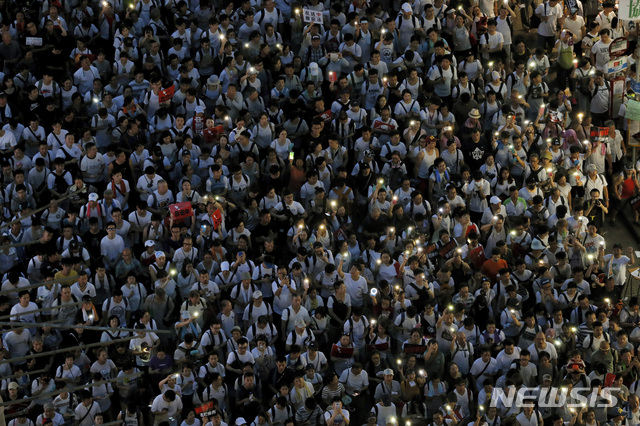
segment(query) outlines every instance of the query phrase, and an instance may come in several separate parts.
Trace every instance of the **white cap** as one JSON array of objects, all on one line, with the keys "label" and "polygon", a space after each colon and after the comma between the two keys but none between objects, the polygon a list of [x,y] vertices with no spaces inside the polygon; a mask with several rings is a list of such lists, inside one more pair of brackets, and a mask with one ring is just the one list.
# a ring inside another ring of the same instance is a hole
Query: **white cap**
[{"label": "white cap", "polygon": [[94,193],[90,193],[92,194],[89,194],[88,199],[90,201],[98,201],[99,197],[98,194]]},{"label": "white cap", "polygon": [[162,251],[159,251],[155,252],[155,255],[156,259],[162,257],[166,257],[165,253]]},{"label": "white cap", "polygon": [[147,247],[153,247],[155,246],[155,242],[152,240],[146,240],[144,246]]},{"label": "white cap", "polygon": [[402,11],[407,13],[411,13],[412,11],[411,5],[407,2],[405,2],[402,6]]},{"label": "white cap", "polygon": [[220,266],[222,272],[223,271],[229,271],[230,266],[228,261],[223,261]]},{"label": "white cap", "polygon": [[491,74],[492,78],[492,80],[496,80],[501,78],[501,76],[499,72],[495,71],[494,70]]},{"label": "white cap", "polygon": [[203,113],[205,112],[204,107],[200,106],[196,106],[194,112],[194,113],[198,114],[196,113]]},{"label": "white cap", "polygon": [[531,249],[534,250],[544,250],[545,248],[544,244],[538,239],[534,239],[531,245]]},{"label": "white cap", "polygon": [[500,198],[496,196],[492,196],[490,199],[490,203],[493,204],[501,204],[501,202],[502,202]]},{"label": "white cap", "polygon": [[311,62],[309,65],[310,75],[315,76],[317,76],[319,73],[319,67],[317,63],[315,62]]}]

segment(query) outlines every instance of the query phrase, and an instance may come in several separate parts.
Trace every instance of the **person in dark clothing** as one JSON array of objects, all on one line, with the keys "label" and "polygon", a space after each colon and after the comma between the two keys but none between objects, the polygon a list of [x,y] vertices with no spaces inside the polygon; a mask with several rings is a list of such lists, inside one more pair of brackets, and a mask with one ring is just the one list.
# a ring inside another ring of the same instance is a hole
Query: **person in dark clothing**
[{"label": "person in dark clothing", "polygon": [[482,135],[479,128],[472,129],[468,138],[464,138],[462,142],[461,150],[464,156],[466,162],[471,170],[479,170],[481,166],[485,163],[487,156],[491,154],[491,145]]}]

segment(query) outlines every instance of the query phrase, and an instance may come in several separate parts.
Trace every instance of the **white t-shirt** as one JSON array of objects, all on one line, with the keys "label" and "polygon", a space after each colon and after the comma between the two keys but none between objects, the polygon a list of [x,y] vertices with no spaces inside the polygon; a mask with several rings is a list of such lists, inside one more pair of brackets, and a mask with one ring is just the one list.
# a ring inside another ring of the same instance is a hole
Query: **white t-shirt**
[{"label": "white t-shirt", "polygon": [[626,278],[626,266],[630,261],[629,257],[622,255],[618,258],[613,257],[612,253],[604,256],[605,263],[605,267],[604,271],[607,276],[611,275],[614,277],[615,285],[620,286],[624,285]]},{"label": "white t-shirt", "polygon": [[[504,45],[510,45],[512,42],[512,34],[511,36],[512,28],[513,23],[511,18],[508,14],[504,20],[500,18],[500,16],[496,17],[497,27],[496,26],[497,31],[503,35],[504,41]],[[510,25],[511,22],[511,26]]]},{"label": "white t-shirt", "polygon": [[113,239],[109,239],[106,235],[101,241],[101,255],[107,257],[111,261],[113,261],[121,254],[125,247],[124,241],[121,236],[117,235]]},{"label": "white t-shirt", "polygon": [[[480,46],[488,45],[489,49],[493,49],[497,47],[502,43],[504,43],[504,38],[503,34],[496,30],[496,33],[492,35],[487,32],[484,35],[480,36]],[[483,57],[487,59],[489,58],[489,53],[483,53]]]},{"label": "white t-shirt", "polygon": [[[342,411],[343,414],[338,416],[334,419],[333,426],[341,426],[346,424],[344,420],[345,417],[348,421],[350,419],[350,415],[348,410],[344,407]],[[325,412],[324,416],[325,418],[325,422],[329,421],[333,415],[333,410],[330,410]]]},{"label": "white t-shirt", "polygon": [[92,159],[87,156],[84,156],[81,161],[80,167],[87,182],[95,182],[100,180],[103,175],[105,164],[101,153],[97,153],[95,157]]},{"label": "white t-shirt", "polygon": [[555,7],[550,6],[548,2],[539,5],[535,10],[535,14],[548,17],[547,21],[542,21],[538,29],[538,34],[545,37],[551,37],[556,35],[556,29],[557,25],[558,17],[562,16],[563,12],[562,6],[558,3]]},{"label": "white t-shirt", "polygon": [[594,54],[596,62],[595,65],[596,69],[604,72],[606,68],[606,65],[610,58],[609,53],[609,49],[611,42],[607,43],[603,43],[602,40],[597,41],[590,50]]}]

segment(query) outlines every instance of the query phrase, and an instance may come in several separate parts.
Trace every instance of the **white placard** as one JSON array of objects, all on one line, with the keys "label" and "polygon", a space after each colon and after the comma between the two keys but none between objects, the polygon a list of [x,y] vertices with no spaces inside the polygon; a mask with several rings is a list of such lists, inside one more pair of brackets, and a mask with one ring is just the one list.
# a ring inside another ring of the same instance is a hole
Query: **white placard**
[{"label": "white placard", "polygon": [[303,9],[303,22],[307,23],[311,23],[322,24],[323,22],[323,16],[322,12],[308,9],[304,8],[306,9]]},{"label": "white placard", "polygon": [[43,42],[42,38],[40,37],[26,37],[25,42],[26,45],[29,46],[42,46]]},{"label": "white placard", "polygon": [[619,0],[618,9],[618,18],[624,20],[635,20],[640,19],[640,0]]}]

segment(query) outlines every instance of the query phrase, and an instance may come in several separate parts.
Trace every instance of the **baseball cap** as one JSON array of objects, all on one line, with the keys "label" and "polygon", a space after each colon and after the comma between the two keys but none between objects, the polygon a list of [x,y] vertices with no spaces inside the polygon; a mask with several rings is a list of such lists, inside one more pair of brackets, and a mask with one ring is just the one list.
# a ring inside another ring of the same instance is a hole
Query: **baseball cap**
[{"label": "baseball cap", "polygon": [[517,298],[510,298],[507,302],[507,306],[508,306],[515,309],[520,309],[521,304]]},{"label": "baseball cap", "polygon": [[[309,65],[309,70],[311,75],[313,76],[317,76],[319,73],[319,67],[317,63],[315,62],[311,62]],[[313,36],[316,37],[320,37],[318,36]]]},{"label": "baseball cap", "polygon": [[304,320],[300,318],[295,321],[295,327],[302,328],[306,328],[306,324]]},{"label": "baseball cap", "polygon": [[155,246],[155,242],[152,240],[146,240],[144,246],[147,247],[153,247]]},{"label": "baseball cap", "polygon": [[382,401],[383,406],[388,407],[391,405],[391,399],[389,394],[385,393],[381,398],[381,403]]},{"label": "baseball cap", "polygon": [[259,290],[257,290],[253,292],[253,298],[255,299],[263,297],[263,295],[261,291]]},{"label": "baseball cap", "polygon": [[490,203],[493,204],[501,204],[502,202],[500,198],[496,196],[492,196],[490,199]]},{"label": "baseball cap", "polygon": [[12,382],[8,385],[8,389],[18,389],[19,387],[18,383],[14,381]]},{"label": "baseball cap", "polygon": [[405,2],[402,6],[402,11],[407,13],[411,13],[412,11],[411,5],[407,2]]},{"label": "baseball cap", "polygon": [[88,199],[90,201],[98,201],[99,197],[98,194],[94,193],[90,193],[92,194],[89,194]]},{"label": "baseball cap", "polygon": [[228,261],[223,261],[220,266],[222,272],[223,271],[228,271],[230,270],[230,266]]}]

